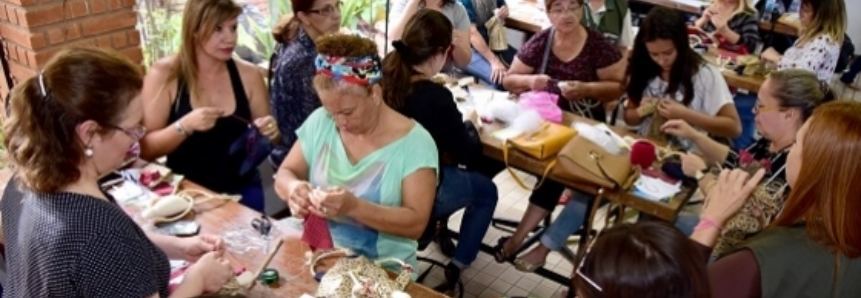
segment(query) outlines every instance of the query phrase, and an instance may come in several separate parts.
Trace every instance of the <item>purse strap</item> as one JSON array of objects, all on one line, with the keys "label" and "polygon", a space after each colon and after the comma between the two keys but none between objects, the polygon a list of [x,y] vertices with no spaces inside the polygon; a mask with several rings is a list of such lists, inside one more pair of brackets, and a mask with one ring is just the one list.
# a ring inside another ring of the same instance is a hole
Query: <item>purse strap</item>
[{"label": "purse strap", "polygon": [[552,47],[554,37],[555,33],[555,28],[551,27],[543,55],[542,61],[541,65],[537,74],[545,74],[548,62]]},{"label": "purse strap", "polygon": [[548,175],[555,165],[556,165],[557,159],[555,158],[550,161],[545,168],[540,179],[533,188],[526,186],[524,182],[518,177],[512,168],[509,164],[509,149],[514,146],[510,141],[506,139],[503,143],[503,159],[507,170],[516,183],[524,189],[531,191],[540,187],[546,179]]},{"label": "purse strap", "polygon": [[602,156],[597,153],[593,150],[590,150],[588,157],[595,162],[599,170],[606,180],[607,180],[614,184],[614,188],[620,188],[622,185],[618,182],[613,179],[606,171],[603,166],[601,162]]},{"label": "purse strap", "polygon": [[349,250],[340,248],[321,253],[316,256],[311,257],[308,263],[311,275],[314,276],[317,274],[316,268],[319,262],[325,259],[335,257],[340,254],[342,254],[342,257],[348,257],[355,254]]}]

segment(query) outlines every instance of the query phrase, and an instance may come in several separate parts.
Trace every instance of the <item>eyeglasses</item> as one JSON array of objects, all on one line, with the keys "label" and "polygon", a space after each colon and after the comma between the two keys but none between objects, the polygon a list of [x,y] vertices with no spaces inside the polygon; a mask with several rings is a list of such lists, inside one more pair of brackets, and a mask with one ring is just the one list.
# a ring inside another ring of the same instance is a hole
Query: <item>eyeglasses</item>
[{"label": "eyeglasses", "polygon": [[603,231],[602,229],[589,243],[585,252],[583,256],[581,257],[580,262],[575,272],[575,274],[581,278],[593,287],[600,292],[604,292],[601,286],[600,286],[593,280],[582,273],[582,268],[584,265],[586,259],[595,243],[600,236]]},{"label": "eyeglasses", "polygon": [[565,7],[560,7],[552,8],[552,9],[548,11],[552,14],[561,15],[567,12],[576,14],[581,7],[582,9],[582,5],[578,4],[572,4],[571,6]]},{"label": "eyeglasses", "polygon": [[774,111],[782,111],[786,110],[786,107],[774,105],[767,105],[761,104],[759,100],[755,103],[755,104],[752,109],[753,113],[765,112]]},{"label": "eyeglasses", "polygon": [[329,16],[337,11],[338,12],[342,11],[341,10],[342,4],[341,2],[337,2],[335,6],[331,5],[324,6],[324,7],[320,9],[308,10],[307,12],[311,13],[315,13],[319,14],[323,16]]},{"label": "eyeglasses", "polygon": [[135,141],[139,141],[145,136],[146,132],[146,127],[141,124],[137,124],[131,128],[124,128],[119,126],[111,125],[107,126],[112,129],[118,130],[124,133]]}]

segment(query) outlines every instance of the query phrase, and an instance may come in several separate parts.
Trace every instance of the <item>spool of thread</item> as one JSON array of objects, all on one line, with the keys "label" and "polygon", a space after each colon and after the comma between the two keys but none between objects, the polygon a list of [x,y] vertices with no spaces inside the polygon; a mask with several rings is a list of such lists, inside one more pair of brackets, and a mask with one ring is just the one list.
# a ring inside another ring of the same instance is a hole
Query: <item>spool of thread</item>
[{"label": "spool of thread", "polygon": [[277,270],[270,268],[268,268],[262,271],[259,277],[260,282],[266,285],[270,285],[276,283],[279,279],[279,274]]},{"label": "spool of thread", "polygon": [[643,169],[648,169],[653,165],[657,158],[656,150],[656,146],[652,143],[647,141],[637,141],[632,145],[631,149],[630,160],[633,165],[636,165]]}]

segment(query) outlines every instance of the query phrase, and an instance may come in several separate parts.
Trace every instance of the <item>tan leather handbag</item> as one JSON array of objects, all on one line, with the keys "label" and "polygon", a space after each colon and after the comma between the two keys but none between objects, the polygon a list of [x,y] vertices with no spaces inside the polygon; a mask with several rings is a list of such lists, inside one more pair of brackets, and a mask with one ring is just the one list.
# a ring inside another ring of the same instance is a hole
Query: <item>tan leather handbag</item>
[{"label": "tan leather handbag", "polygon": [[567,180],[576,181],[592,184],[607,189],[626,189],[630,187],[640,174],[631,164],[629,154],[617,155],[611,154],[593,142],[581,136],[576,136],[564,146],[557,156],[557,161],[553,171],[553,175]]},{"label": "tan leather handbag", "polygon": [[[503,142],[503,158],[507,168],[512,177],[518,185],[527,190],[532,190],[539,187],[553,168],[556,163],[555,157],[570,140],[576,136],[576,131],[570,127],[549,122],[545,122],[542,128],[539,132],[529,135],[525,135],[510,139]],[[510,166],[509,161],[510,150],[517,150],[533,158],[540,160],[550,160],[542,174],[542,176],[534,188],[527,187],[518,177]]]}]

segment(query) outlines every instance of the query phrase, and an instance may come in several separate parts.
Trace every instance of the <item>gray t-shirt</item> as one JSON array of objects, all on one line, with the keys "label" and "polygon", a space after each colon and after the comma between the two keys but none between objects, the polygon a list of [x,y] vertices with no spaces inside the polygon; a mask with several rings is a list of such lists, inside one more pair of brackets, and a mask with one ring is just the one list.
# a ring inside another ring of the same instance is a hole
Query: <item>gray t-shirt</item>
[{"label": "gray t-shirt", "polygon": [[[441,11],[452,23],[455,30],[461,30],[468,31],[470,28],[470,22],[465,8],[461,3],[454,1],[455,2],[444,6]],[[389,12],[391,20],[396,20],[401,17],[409,0],[397,0],[392,2],[392,6]],[[424,7],[423,1],[419,8]]]}]

